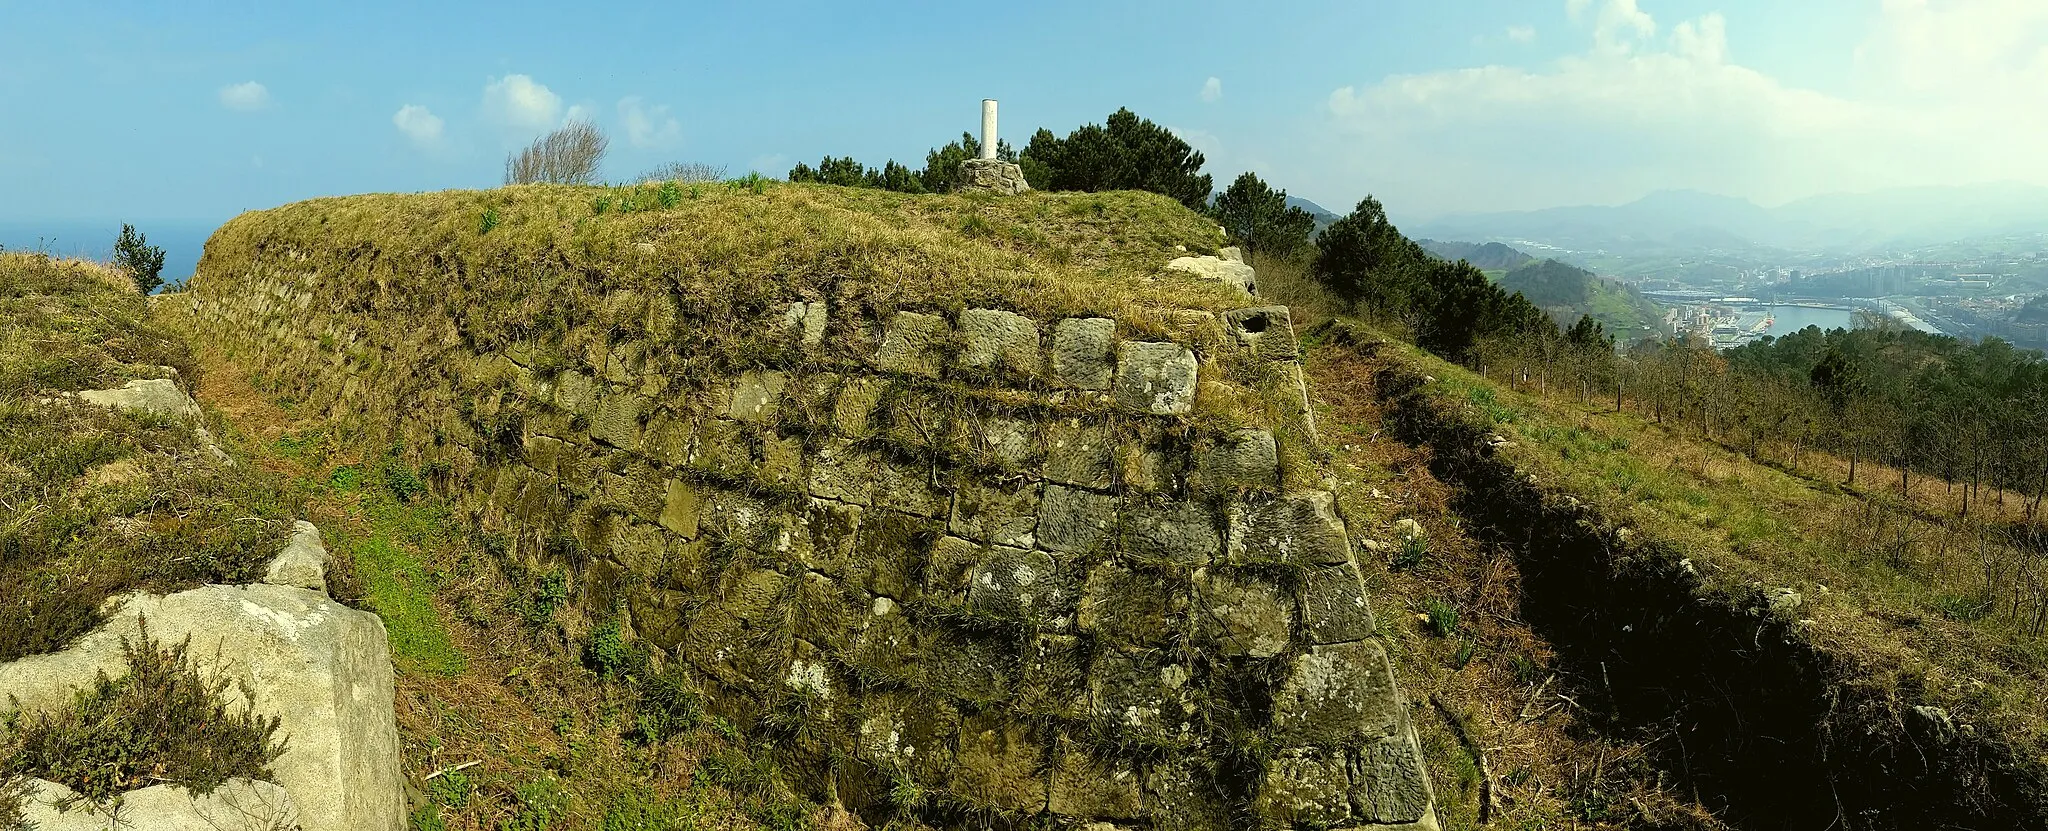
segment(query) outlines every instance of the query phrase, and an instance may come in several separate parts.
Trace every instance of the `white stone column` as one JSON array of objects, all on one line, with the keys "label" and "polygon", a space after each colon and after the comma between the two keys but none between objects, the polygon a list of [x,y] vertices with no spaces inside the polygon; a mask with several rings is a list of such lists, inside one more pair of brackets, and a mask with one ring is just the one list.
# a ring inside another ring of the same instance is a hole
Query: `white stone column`
[{"label": "white stone column", "polygon": [[993,99],[982,99],[982,127],[980,153],[979,158],[986,159],[995,159],[997,155],[997,101]]}]

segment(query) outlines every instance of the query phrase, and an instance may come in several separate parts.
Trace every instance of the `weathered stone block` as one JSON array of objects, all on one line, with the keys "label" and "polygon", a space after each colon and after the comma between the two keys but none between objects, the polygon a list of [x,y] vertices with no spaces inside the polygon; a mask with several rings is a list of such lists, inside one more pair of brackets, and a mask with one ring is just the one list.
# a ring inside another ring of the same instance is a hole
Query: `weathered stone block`
[{"label": "weathered stone block", "polygon": [[1304,633],[1311,643],[1322,644],[1347,642],[1371,637],[1376,627],[1361,577],[1355,565],[1347,564],[1315,568],[1305,571],[1301,600]]},{"label": "weathered stone block", "polygon": [[1097,564],[1088,574],[1077,613],[1077,628],[1104,641],[1139,646],[1159,644],[1187,628],[1188,598],[1187,587],[1153,573],[1134,571],[1119,563],[1110,561]]},{"label": "weathered stone block", "polygon": [[565,442],[545,435],[527,434],[523,440],[524,457],[528,465],[536,471],[545,475],[554,476],[558,475],[563,459],[569,451]]},{"label": "weathered stone block", "polygon": [[802,436],[782,436],[772,431],[765,432],[761,441],[761,458],[756,470],[756,476],[759,480],[773,484],[794,487],[804,487],[807,482],[803,441]]},{"label": "weathered stone block", "polygon": [[919,596],[929,553],[943,533],[943,528],[939,523],[890,511],[868,511],[863,514],[858,534],[857,553],[849,569],[849,579],[870,593],[908,602]]},{"label": "weathered stone block", "polygon": [[1061,382],[1081,389],[1104,390],[1109,388],[1113,374],[1112,350],[1114,345],[1115,321],[1107,318],[1069,318],[1055,323],[1051,361],[1054,377]]},{"label": "weathered stone block", "polygon": [[1071,625],[1077,600],[1073,577],[1061,572],[1051,555],[1041,551],[998,546],[990,552],[989,558],[969,571],[968,605],[982,612],[1025,621],[1043,630],[1058,631]]},{"label": "weathered stone block", "polygon": [[1047,447],[1042,474],[1048,480],[1079,487],[1106,489],[1113,485],[1115,469],[1114,452],[1116,444],[1109,425],[1069,419],[1044,425]]},{"label": "weathered stone block", "polygon": [[1187,567],[1201,567],[1221,553],[1222,538],[1217,529],[1216,517],[1199,501],[1133,502],[1123,507],[1119,532],[1121,553],[1137,561]]},{"label": "weathered stone block", "polygon": [[743,477],[750,474],[754,463],[753,443],[757,440],[752,427],[737,422],[720,419],[706,422],[702,427],[690,455],[690,467],[732,477]]},{"label": "weathered stone block", "polygon": [[928,626],[917,633],[919,662],[916,684],[932,693],[988,707],[1005,701],[1015,689],[1017,657],[1014,648],[1001,639],[973,637],[947,628]]},{"label": "weathered stone block", "polygon": [[902,683],[913,683],[919,678],[917,629],[899,605],[889,597],[873,597],[868,618],[848,656],[848,663],[865,674],[893,680]]},{"label": "weathered stone block", "polygon": [[727,416],[743,423],[761,424],[771,421],[776,417],[780,400],[787,382],[786,377],[781,371],[745,371],[734,386],[727,410]]},{"label": "weathered stone block", "polygon": [[1144,814],[1140,775],[1128,763],[1098,756],[1074,740],[1062,737],[1055,746],[1056,760],[1053,767],[1049,793],[1049,809],[1052,813],[1072,817],[1103,819],[1136,819]]},{"label": "weathered stone block", "polygon": [[1263,782],[1254,807],[1261,816],[1286,827],[1330,828],[1344,822],[1351,817],[1351,784],[1346,761],[1340,751],[1296,750],[1284,751],[1268,762]]},{"label": "weathered stone block", "polygon": [[802,637],[832,654],[845,656],[854,650],[871,617],[872,600],[865,593],[851,589],[817,572],[807,572],[802,576],[794,606],[793,627]]},{"label": "weathered stone block", "polygon": [[1088,658],[1079,639],[1068,635],[1038,634],[1028,643],[1020,659],[1015,703],[1021,712],[1050,714],[1061,718],[1079,720],[1087,717],[1087,680]]},{"label": "weathered stone block", "polygon": [[656,412],[648,420],[642,436],[642,452],[652,459],[671,466],[688,465],[694,426],[687,417],[664,409]]},{"label": "weathered stone block", "polygon": [[1418,748],[1410,731],[1404,731],[1382,738],[1355,751],[1351,759],[1352,809],[1361,820],[1382,824],[1418,823],[1431,814],[1431,790]]},{"label": "weathered stone block", "polygon": [[973,571],[990,558],[990,549],[987,545],[955,536],[943,536],[935,543],[927,570],[924,591],[929,600],[965,604]]},{"label": "weathered stone block", "polygon": [[1041,486],[1030,483],[1003,486],[968,480],[961,485],[954,497],[948,528],[954,535],[992,544],[1026,548],[1034,546]]},{"label": "weathered stone block", "polygon": [[843,579],[848,576],[858,555],[858,535],[864,511],[859,506],[826,500],[813,500],[809,508],[806,525],[811,537],[811,543],[806,549],[806,567],[836,579]]},{"label": "weathered stone block", "polygon": [[960,714],[948,703],[906,693],[890,692],[872,696],[862,704],[855,745],[860,757],[885,771],[906,776],[916,783],[929,787],[943,787],[950,777],[955,760],[955,745],[960,729]]},{"label": "weathered stone block", "polygon": [[1377,641],[1367,640],[1344,644],[1313,647],[1293,661],[1288,676],[1274,696],[1272,729],[1276,740],[1282,747],[1311,746],[1338,747],[1394,735],[1401,724],[1401,706],[1385,650]]},{"label": "weathered stone block", "polygon": [[1205,761],[1183,757],[1165,759],[1149,767],[1145,775],[1144,787],[1147,806],[1154,828],[1160,831],[1207,831],[1231,827],[1232,818],[1228,807],[1220,796],[1223,791],[1214,768]]},{"label": "weathered stone block", "polygon": [[979,434],[974,437],[975,449],[996,465],[1009,470],[1024,470],[1035,466],[1040,459],[1043,449],[1036,425],[1019,419],[1003,418],[992,418],[981,422]]},{"label": "weathered stone block", "polygon": [[1116,521],[1117,504],[1115,498],[1083,490],[1047,484],[1040,506],[1037,535],[1040,546],[1054,551],[1082,554],[1097,551],[1107,539]]},{"label": "weathered stone block", "polygon": [[1047,800],[1047,778],[1041,773],[1045,760],[1045,748],[1032,739],[1026,725],[992,712],[966,717],[959,736],[957,760],[952,777],[954,792],[972,802],[1030,815],[1045,809]]},{"label": "weathered stone block", "polygon": [[809,477],[809,491],[815,497],[865,505],[870,504],[876,473],[881,461],[879,455],[872,452],[857,449],[849,443],[832,442],[821,448],[812,462]]},{"label": "weathered stone block", "polygon": [[927,377],[937,377],[943,365],[945,348],[951,337],[951,328],[944,317],[905,311],[894,314],[885,327],[883,339],[875,360],[876,366],[883,370]]},{"label": "weathered stone block", "polygon": [[960,329],[963,345],[960,361],[963,366],[978,369],[1000,369],[1031,378],[1043,374],[1045,360],[1041,351],[1038,324],[1034,320],[1013,312],[988,309],[968,309],[961,314]]},{"label": "weathered stone block", "polygon": [[1333,495],[1325,491],[1307,491],[1282,495],[1277,498],[1256,498],[1233,507],[1229,522],[1227,558],[1234,564],[1265,563],[1304,565],[1333,565],[1351,561],[1344,523],[1336,516]]},{"label": "weathered stone block", "polygon": [[598,406],[596,415],[592,418],[590,431],[593,438],[617,448],[636,451],[640,450],[641,418],[648,403],[636,395],[625,393],[605,396]]},{"label": "weathered stone block", "polygon": [[1250,350],[1259,357],[1267,360],[1284,361],[1298,360],[1301,356],[1291,324],[1290,310],[1284,306],[1269,306],[1233,310],[1222,314],[1222,318],[1227,331],[1240,346]]},{"label": "weathered stone block", "polygon": [[633,627],[636,634],[663,649],[675,649],[682,641],[687,629],[686,615],[691,597],[687,592],[641,584],[630,587],[627,592],[628,607]]},{"label": "weathered stone block", "polygon": [[1007,196],[1020,194],[1031,190],[1020,165],[998,159],[970,158],[960,162],[960,174],[955,189],[963,193],[989,193]]},{"label": "weathered stone block", "polygon": [[1226,656],[1271,657],[1285,650],[1291,639],[1294,617],[1294,601],[1277,587],[1257,579],[1204,569],[1194,572],[1196,633],[1200,639]]},{"label": "weathered stone block", "polygon": [[874,428],[874,416],[888,387],[888,382],[879,378],[857,376],[845,380],[839,386],[831,417],[833,429],[845,436],[857,438],[867,436]]},{"label": "weathered stone block", "polygon": [[1192,351],[1176,343],[1127,341],[1119,345],[1115,390],[1116,399],[1124,405],[1158,415],[1177,415],[1191,412],[1197,383],[1198,363]]},{"label": "weathered stone block", "polygon": [[702,500],[696,487],[679,479],[667,479],[664,488],[663,504],[658,520],[661,526],[686,538],[695,538],[698,533]]},{"label": "weathered stone block", "polygon": [[1195,721],[1199,708],[1189,669],[1155,650],[1129,650],[1113,647],[1097,649],[1089,676],[1092,715],[1111,724],[1124,733],[1151,744],[1170,746],[1189,746],[1197,740]]},{"label": "weathered stone block", "polygon": [[729,574],[693,618],[681,645],[681,651],[696,667],[729,685],[758,692],[765,691],[782,679],[794,640],[779,600],[788,586],[789,578],[770,570],[741,567]]},{"label": "weathered stone block", "polygon": [[588,375],[576,370],[566,370],[556,374],[554,405],[575,414],[586,417],[595,416],[598,396],[597,382]]},{"label": "weathered stone block", "polygon": [[821,345],[828,320],[829,306],[825,301],[794,302],[784,309],[782,323],[791,339],[807,349]]},{"label": "weathered stone block", "polygon": [[948,497],[934,486],[932,479],[932,469],[928,464],[907,462],[890,459],[882,462],[876,471],[875,486],[872,492],[873,504],[925,517],[941,517],[947,513]]},{"label": "weathered stone block", "polygon": [[1212,493],[1241,489],[1271,489],[1278,485],[1278,450],[1276,440],[1270,431],[1259,429],[1240,429],[1217,438],[1216,442],[1200,453],[1197,468],[1197,476],[1200,488]]}]

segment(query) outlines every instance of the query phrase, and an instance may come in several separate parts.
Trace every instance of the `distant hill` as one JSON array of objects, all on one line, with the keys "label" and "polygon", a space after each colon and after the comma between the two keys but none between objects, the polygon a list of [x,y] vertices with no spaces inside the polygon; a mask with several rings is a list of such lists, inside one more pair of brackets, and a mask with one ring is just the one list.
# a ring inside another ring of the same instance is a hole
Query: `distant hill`
[{"label": "distant hill", "polygon": [[1422,239],[1417,241],[1428,253],[1447,261],[1463,260],[1482,270],[1511,270],[1536,261],[1535,257],[1499,242],[1477,243]]},{"label": "distant hill", "polygon": [[2014,318],[2014,322],[2029,325],[2048,325],[2048,295],[2043,295],[2033,299],[2020,308]]},{"label": "distant hill", "polygon": [[1777,249],[1850,252],[1945,242],[1961,239],[2040,229],[2048,224],[2048,188],[2018,184],[1902,188],[1855,194],[1835,194],[1806,198],[1768,209],[1743,199],[1687,190],[1660,191],[1623,205],[1562,207],[1530,211],[1454,215],[1413,224],[1413,233],[1438,239],[1527,240],[1579,251],[1603,250],[1624,253],[1726,251]]},{"label": "distant hill", "polygon": [[1516,267],[1497,282],[1503,290],[1520,293],[1566,327],[1574,323],[1583,315],[1590,315],[1620,341],[1626,342],[1659,333],[1662,326],[1662,311],[1635,289],[1618,281],[1605,279],[1583,269],[1554,260],[1544,260]]},{"label": "distant hill", "polygon": [[1338,220],[1341,216],[1324,208],[1316,203],[1300,197],[1289,195],[1286,200],[1288,207],[1297,207],[1309,212],[1315,219],[1312,235],[1318,235],[1331,224]]}]

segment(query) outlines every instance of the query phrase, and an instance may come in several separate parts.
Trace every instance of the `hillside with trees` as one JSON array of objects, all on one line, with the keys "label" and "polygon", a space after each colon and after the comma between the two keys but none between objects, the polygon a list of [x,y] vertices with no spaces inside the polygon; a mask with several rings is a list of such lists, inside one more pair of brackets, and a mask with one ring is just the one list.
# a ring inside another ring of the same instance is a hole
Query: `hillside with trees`
[{"label": "hillside with trees", "polygon": [[1417,242],[1432,255],[1448,261],[1465,261],[1485,271],[1508,271],[1533,262],[1538,259],[1519,250],[1498,242],[1476,243],[1422,239]]},{"label": "hillside with trees", "polygon": [[1662,333],[1662,311],[1634,288],[1615,280],[1604,279],[1586,270],[1555,260],[1544,260],[1525,264],[1510,271],[1498,281],[1503,290],[1520,293],[1563,325],[1583,317],[1591,317],[1625,343]]}]

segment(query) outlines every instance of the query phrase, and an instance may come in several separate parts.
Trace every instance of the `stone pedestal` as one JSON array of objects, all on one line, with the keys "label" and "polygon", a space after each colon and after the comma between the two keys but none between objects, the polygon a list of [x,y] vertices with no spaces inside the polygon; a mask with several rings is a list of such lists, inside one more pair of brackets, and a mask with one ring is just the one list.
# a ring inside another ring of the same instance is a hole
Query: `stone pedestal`
[{"label": "stone pedestal", "polygon": [[962,163],[962,175],[957,190],[961,192],[991,192],[1007,195],[1013,195],[1031,190],[1020,167],[1016,164],[994,159],[978,159],[969,159]]}]

